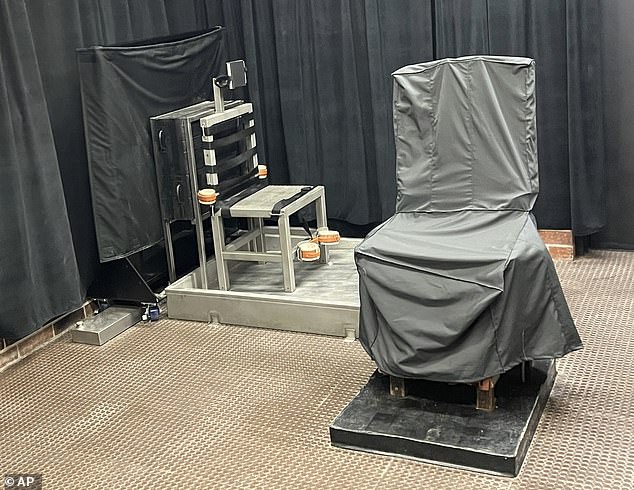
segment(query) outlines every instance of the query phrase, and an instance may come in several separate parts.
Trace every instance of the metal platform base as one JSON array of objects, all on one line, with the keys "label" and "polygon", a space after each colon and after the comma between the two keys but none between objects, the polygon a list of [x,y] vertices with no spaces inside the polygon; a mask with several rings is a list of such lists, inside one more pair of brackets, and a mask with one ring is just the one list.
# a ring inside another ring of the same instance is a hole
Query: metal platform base
[{"label": "metal platform base", "polygon": [[73,342],[95,345],[102,345],[140,321],[142,317],[144,309],[140,307],[126,306],[111,306],[98,314],[83,321],[75,328],[71,330],[71,335]]},{"label": "metal platform base", "polygon": [[[231,291],[219,291],[215,259],[207,262],[208,289],[201,289],[200,268],[172,284],[166,290],[168,316],[175,319],[205,321],[337,336],[356,337],[359,311],[358,278],[352,250],[361,240],[342,238],[340,243],[329,248],[330,256],[328,264],[309,262],[294,262],[297,289],[291,293],[286,293],[280,263],[234,262],[230,265]],[[274,228],[266,227],[268,250],[274,250],[279,242]],[[307,234],[301,229],[292,229],[293,244],[305,239]]]},{"label": "metal platform base", "polygon": [[535,361],[524,383],[519,367],[503,375],[496,386],[497,407],[492,413],[475,410],[475,389],[471,386],[408,380],[408,391],[411,395],[404,397],[390,396],[389,377],[376,372],[362,390],[338,416],[330,427],[331,443],[336,446],[364,451],[394,455],[450,466],[509,476],[518,474],[554,382],[556,370],[554,361]]}]

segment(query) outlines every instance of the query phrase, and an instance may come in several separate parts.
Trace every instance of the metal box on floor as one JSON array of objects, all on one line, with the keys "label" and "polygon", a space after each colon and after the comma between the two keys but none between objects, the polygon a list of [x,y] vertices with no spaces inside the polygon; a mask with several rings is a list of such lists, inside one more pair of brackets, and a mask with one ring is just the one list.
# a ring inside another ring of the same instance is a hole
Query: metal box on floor
[{"label": "metal box on floor", "polygon": [[129,306],[118,306],[110,307],[96,315],[85,320],[79,323],[77,327],[71,330],[71,335],[73,342],[97,345],[102,345],[137,323],[142,319],[143,311],[143,307]]}]

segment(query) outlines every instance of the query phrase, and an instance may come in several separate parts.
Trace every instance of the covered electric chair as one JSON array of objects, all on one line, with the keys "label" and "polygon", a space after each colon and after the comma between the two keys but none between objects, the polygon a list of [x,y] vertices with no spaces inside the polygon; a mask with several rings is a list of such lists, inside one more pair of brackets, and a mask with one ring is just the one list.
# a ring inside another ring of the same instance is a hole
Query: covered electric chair
[{"label": "covered electric chair", "polygon": [[397,378],[415,378],[444,382],[471,383],[495,377],[526,361],[557,358],[582,347],[549,253],[539,235],[531,211],[538,194],[538,173],[533,60],[525,58],[475,56],[406,66],[394,73],[394,123],[397,169],[397,197],[396,214],[369,234],[356,250],[355,258],[359,274],[361,306],[359,340],[382,372]]}]

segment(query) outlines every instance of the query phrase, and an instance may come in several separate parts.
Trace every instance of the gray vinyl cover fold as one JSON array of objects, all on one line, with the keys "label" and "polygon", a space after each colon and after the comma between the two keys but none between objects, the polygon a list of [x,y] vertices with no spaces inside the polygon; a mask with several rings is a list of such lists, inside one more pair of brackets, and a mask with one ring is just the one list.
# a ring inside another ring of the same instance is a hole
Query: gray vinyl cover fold
[{"label": "gray vinyl cover fold", "polygon": [[450,382],[472,382],[507,371],[524,360],[555,358],[582,347],[551,259],[537,231],[531,211],[538,194],[538,175],[534,86],[536,70],[532,59],[488,56],[474,56],[406,66],[394,73],[394,122],[397,168],[397,213],[370,233],[354,252],[360,280],[360,341],[382,372],[396,376]]}]

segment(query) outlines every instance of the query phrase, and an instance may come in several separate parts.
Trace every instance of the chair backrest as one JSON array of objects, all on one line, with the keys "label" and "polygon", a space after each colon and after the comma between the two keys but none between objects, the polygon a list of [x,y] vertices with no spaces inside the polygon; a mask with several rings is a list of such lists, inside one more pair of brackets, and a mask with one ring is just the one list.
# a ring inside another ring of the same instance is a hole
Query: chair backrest
[{"label": "chair backrest", "polygon": [[[258,161],[255,132],[253,109],[251,103],[241,103],[222,112],[212,114],[201,119],[203,154],[206,173],[206,185],[215,189],[223,200],[259,181],[258,172]],[[204,183],[199,183],[199,188],[205,187]]]},{"label": "chair backrest", "polygon": [[536,136],[534,81],[534,60],[526,58],[483,56],[471,56],[455,59],[447,59],[407,66],[394,72],[394,124],[397,166],[397,212],[426,212],[474,209],[485,210],[531,210],[538,194],[538,174]]}]

